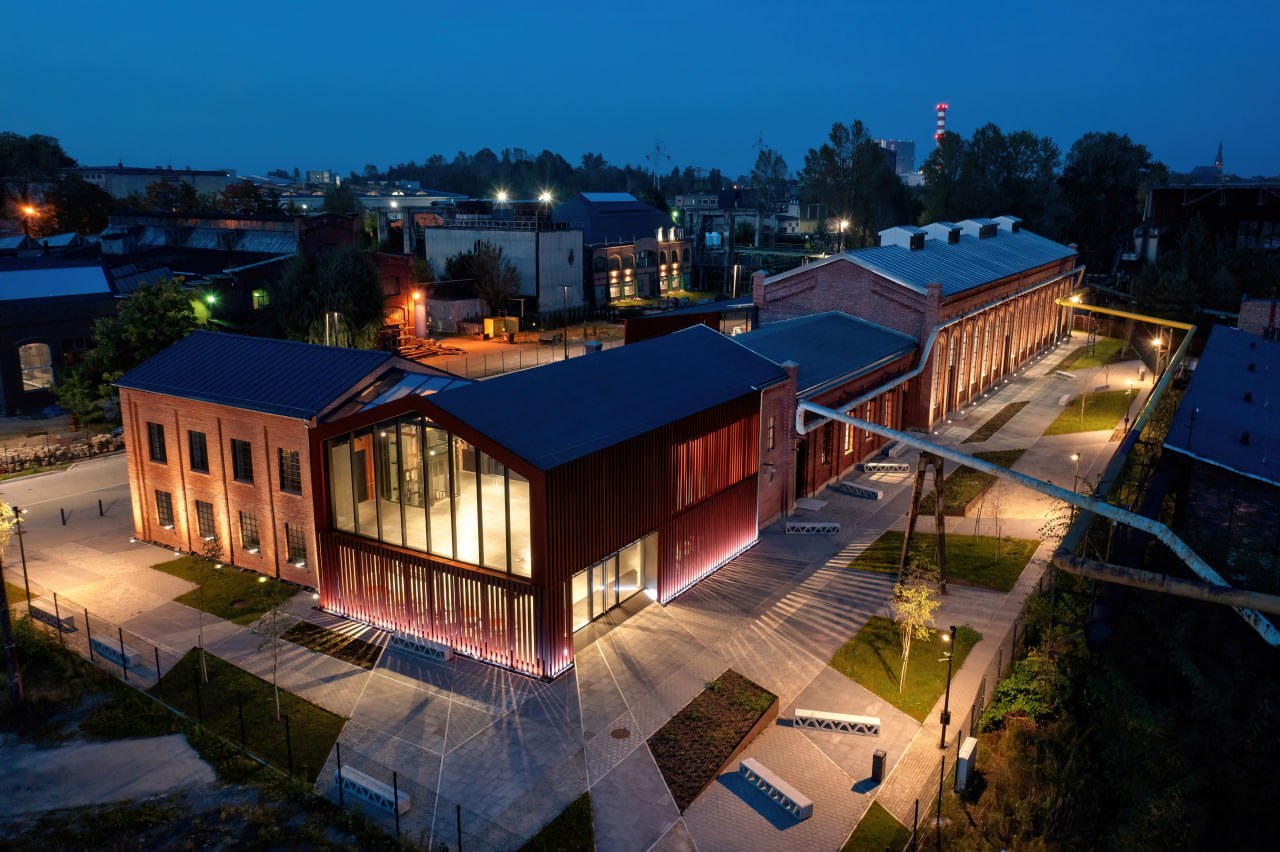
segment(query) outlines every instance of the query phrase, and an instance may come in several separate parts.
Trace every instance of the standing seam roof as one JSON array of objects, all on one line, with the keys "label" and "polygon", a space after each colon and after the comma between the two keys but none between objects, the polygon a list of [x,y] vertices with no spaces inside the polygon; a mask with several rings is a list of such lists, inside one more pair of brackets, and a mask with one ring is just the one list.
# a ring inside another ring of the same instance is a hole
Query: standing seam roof
[{"label": "standing seam roof", "polygon": [[115,383],[119,387],[208,402],[307,420],[349,391],[357,382],[394,357],[390,352],[351,349],[198,330],[128,372]]},{"label": "standing seam roof", "polygon": [[923,248],[914,250],[899,246],[881,246],[846,252],[845,257],[857,265],[923,293],[930,282],[940,282],[944,298],[1077,254],[1071,248],[1025,230],[1014,233],[1004,231],[985,239],[963,234],[955,245],[936,239],[925,239]]}]

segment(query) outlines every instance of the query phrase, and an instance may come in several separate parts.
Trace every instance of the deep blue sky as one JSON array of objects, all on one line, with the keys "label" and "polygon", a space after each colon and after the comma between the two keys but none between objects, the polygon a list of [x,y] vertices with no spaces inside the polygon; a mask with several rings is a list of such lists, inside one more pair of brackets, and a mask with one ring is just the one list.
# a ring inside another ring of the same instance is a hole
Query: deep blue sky
[{"label": "deep blue sky", "polygon": [[611,163],[640,163],[660,136],[674,163],[721,167],[730,176],[750,169],[758,133],[797,169],[807,148],[821,144],[833,121],[860,118],[874,135],[917,140],[917,165],[930,148],[936,101],[951,104],[949,127],[966,135],[984,122],[1051,135],[1063,149],[1091,129],[1126,132],[1177,171],[1211,162],[1221,138],[1228,171],[1244,175],[1280,173],[1280,120],[1273,49],[1280,2],[1072,2],[950,0],[945,3],[630,2],[304,3],[271,1],[64,3],[22,3],[6,9],[5,64],[11,70],[0,93],[0,129],[54,134],[81,163],[230,167],[249,174],[279,167],[354,169],[489,147],[549,148],[574,161],[586,150],[601,152]]}]

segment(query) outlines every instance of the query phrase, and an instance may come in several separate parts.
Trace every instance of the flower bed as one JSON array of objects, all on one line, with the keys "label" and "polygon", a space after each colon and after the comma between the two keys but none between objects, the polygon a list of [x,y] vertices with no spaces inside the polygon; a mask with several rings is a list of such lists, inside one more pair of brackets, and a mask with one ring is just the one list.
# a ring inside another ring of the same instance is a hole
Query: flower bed
[{"label": "flower bed", "polygon": [[683,812],[697,796],[777,715],[777,696],[732,670],[728,670],[701,692],[649,739],[650,749],[679,809]]}]

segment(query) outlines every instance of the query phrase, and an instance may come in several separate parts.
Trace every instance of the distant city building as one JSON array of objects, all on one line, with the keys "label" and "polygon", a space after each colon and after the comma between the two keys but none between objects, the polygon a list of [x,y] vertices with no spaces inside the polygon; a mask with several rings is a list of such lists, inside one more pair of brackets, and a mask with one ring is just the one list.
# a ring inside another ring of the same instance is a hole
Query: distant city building
[{"label": "distant city building", "polygon": [[166,167],[145,168],[125,166],[121,163],[115,166],[82,166],[66,169],[66,173],[75,173],[87,182],[98,186],[114,198],[123,199],[132,194],[145,195],[149,185],[158,182],[172,184],[184,183],[190,185],[197,194],[214,194],[223,192],[228,184],[237,177],[234,169],[209,170],[177,169]]},{"label": "distant city building", "polygon": [[894,166],[896,175],[902,176],[915,172],[915,141],[906,140],[878,139],[877,142],[881,148],[894,152],[895,157]]},{"label": "distant city building", "polygon": [[310,184],[330,185],[335,183],[335,173],[326,169],[324,170],[307,170],[305,173],[305,183]]},{"label": "distant city building", "polygon": [[673,225],[669,215],[627,193],[582,193],[556,207],[553,214],[557,222],[581,230],[585,250],[589,256],[583,268],[587,296],[598,306],[621,299],[661,297],[671,290],[688,288],[692,263],[691,245],[680,228]]}]

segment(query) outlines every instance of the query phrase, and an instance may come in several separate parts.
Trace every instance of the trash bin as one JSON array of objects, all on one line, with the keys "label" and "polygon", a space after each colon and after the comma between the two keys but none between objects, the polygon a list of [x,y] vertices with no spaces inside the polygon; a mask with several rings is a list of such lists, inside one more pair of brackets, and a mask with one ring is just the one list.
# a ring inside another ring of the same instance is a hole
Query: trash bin
[{"label": "trash bin", "polygon": [[872,781],[877,784],[881,783],[884,777],[887,754],[885,750],[874,750],[873,757],[871,775]]},{"label": "trash bin", "polygon": [[507,332],[506,337],[506,342],[509,344],[515,344],[515,332]]},{"label": "trash bin", "polygon": [[584,354],[598,353],[602,351],[602,342],[598,340],[589,340],[584,343]]}]

